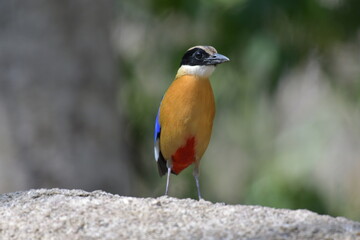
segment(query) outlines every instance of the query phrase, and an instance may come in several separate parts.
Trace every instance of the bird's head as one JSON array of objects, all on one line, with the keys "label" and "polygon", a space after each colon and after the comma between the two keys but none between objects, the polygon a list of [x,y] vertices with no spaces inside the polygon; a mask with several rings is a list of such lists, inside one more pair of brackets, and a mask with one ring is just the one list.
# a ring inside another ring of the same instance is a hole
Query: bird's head
[{"label": "bird's head", "polygon": [[218,64],[225,62],[230,61],[227,57],[218,53],[214,47],[210,46],[194,46],[186,51],[181,61],[179,71],[178,69],[177,77],[185,75],[196,75],[200,77],[208,78],[213,72]]}]

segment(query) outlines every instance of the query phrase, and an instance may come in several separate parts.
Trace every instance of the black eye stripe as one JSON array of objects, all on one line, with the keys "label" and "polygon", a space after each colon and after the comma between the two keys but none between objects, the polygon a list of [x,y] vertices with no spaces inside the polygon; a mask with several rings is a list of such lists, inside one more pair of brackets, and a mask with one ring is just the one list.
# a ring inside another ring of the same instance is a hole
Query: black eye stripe
[{"label": "black eye stripe", "polygon": [[[210,55],[204,50],[200,48],[193,48],[185,53],[182,59],[180,66],[183,65],[189,65],[193,66],[198,65],[205,65],[204,63],[204,59],[208,58]],[[197,55],[197,52],[202,54],[202,56],[200,59],[194,55]]]}]

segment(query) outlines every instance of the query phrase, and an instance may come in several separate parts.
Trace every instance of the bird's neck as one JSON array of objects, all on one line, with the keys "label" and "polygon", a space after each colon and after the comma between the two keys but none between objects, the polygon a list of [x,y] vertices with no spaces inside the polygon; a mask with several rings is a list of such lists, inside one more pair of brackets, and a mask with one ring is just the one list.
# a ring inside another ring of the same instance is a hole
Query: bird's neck
[{"label": "bird's neck", "polygon": [[177,78],[178,78],[185,75],[192,75],[197,77],[202,78],[208,79],[211,75],[215,69],[215,66],[211,65],[207,65],[201,66],[198,65],[194,66],[186,65],[182,65],[178,70],[176,77]]}]

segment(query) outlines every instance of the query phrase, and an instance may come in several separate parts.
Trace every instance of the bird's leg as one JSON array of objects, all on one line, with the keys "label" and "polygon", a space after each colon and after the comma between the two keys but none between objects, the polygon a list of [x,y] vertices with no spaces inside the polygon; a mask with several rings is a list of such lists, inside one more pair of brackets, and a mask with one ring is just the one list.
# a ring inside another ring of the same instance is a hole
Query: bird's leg
[{"label": "bird's leg", "polygon": [[196,164],[193,171],[193,175],[195,179],[197,189],[198,195],[198,199],[200,200],[202,199],[200,191],[199,176],[199,166],[197,165]]},{"label": "bird's leg", "polygon": [[166,197],[168,195],[169,185],[171,172],[172,166],[172,160],[168,160],[167,163],[167,170],[168,168],[167,175],[166,189],[165,193]]}]

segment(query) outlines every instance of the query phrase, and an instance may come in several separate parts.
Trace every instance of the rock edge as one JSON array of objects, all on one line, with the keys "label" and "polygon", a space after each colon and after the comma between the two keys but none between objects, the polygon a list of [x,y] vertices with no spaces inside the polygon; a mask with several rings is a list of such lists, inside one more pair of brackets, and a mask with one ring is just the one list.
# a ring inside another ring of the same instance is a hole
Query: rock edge
[{"label": "rock edge", "polygon": [[177,199],[169,197],[147,198],[124,197],[100,191],[88,192],[80,190],[50,189],[40,189],[21,192],[17,192],[0,195],[0,239],[342,239],[360,239],[360,223],[340,217],[333,217],[317,214],[307,210],[298,210],[276,209],[260,206],[226,205],[222,203],[212,203],[204,200],[198,201],[190,199]]}]

